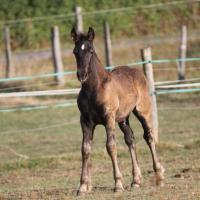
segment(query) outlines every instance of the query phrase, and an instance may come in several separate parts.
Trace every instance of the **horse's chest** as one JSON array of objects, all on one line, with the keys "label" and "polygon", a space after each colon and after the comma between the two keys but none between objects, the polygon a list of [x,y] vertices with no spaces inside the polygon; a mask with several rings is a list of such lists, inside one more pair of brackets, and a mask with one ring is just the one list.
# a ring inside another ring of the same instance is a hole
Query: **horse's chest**
[{"label": "horse's chest", "polygon": [[105,117],[104,106],[101,104],[97,102],[96,98],[92,97],[94,96],[79,95],[78,102],[78,106],[81,113],[85,118],[94,121],[96,123],[103,123]]}]

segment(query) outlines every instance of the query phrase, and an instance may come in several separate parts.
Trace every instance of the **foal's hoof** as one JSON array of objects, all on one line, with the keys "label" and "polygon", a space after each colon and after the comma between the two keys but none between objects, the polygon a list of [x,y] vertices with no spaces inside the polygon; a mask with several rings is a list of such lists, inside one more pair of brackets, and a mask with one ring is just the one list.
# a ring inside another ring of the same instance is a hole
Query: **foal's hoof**
[{"label": "foal's hoof", "polygon": [[156,178],[156,185],[162,187],[164,186],[164,177],[163,173],[159,172],[156,172],[156,176],[155,174]]},{"label": "foal's hoof", "polygon": [[140,188],[140,184],[134,183],[132,183],[131,186],[133,188]]},{"label": "foal's hoof", "polygon": [[92,190],[92,189],[91,185],[90,187],[87,187],[89,186],[84,184],[80,186],[77,192],[77,196],[84,196],[84,195]]},{"label": "foal's hoof", "polygon": [[92,185],[88,185],[87,188],[87,192],[91,192],[92,190]]},{"label": "foal's hoof", "polygon": [[78,190],[77,192],[77,196],[84,196],[86,192],[82,192]]},{"label": "foal's hoof", "polygon": [[142,176],[140,172],[139,175],[134,177],[133,180],[132,184],[131,182],[131,187],[135,188],[139,188],[141,184],[142,180]]},{"label": "foal's hoof", "polygon": [[77,194],[77,196],[84,196],[87,192],[87,190],[78,189]]},{"label": "foal's hoof", "polygon": [[114,190],[115,193],[122,193],[124,190],[123,186],[122,188],[120,187],[115,187]]},{"label": "foal's hoof", "polygon": [[124,190],[122,183],[121,182],[119,183],[115,186],[114,191],[116,193],[122,193]]},{"label": "foal's hoof", "polygon": [[161,164],[160,169],[160,170],[155,173],[156,181],[156,185],[159,186],[163,187],[164,185],[164,173],[165,171],[164,166],[163,168]]}]

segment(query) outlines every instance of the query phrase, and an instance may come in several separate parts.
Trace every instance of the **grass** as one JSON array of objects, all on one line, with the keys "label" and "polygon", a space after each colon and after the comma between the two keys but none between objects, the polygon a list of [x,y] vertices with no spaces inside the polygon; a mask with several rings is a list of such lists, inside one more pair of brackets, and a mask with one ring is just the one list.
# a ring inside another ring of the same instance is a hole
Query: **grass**
[{"label": "grass", "polygon": [[[69,107],[67,108],[52,108],[34,111],[6,113],[0,113],[0,189],[0,199],[77,199],[76,194],[79,183],[81,167],[81,155],[80,150],[82,135],[79,123],[79,113],[76,107]],[[137,151],[139,161],[143,176],[143,183],[141,188],[136,190],[130,187],[131,179],[131,163],[127,147],[124,143],[123,136],[117,127],[118,156],[120,167],[123,173],[125,192],[119,196],[112,193],[113,184],[112,168],[110,159],[107,154],[105,146],[106,137],[104,128],[100,126],[96,128],[92,154],[92,171],[93,189],[92,193],[87,195],[83,198],[79,197],[78,199],[143,199],[147,200],[164,199],[176,200],[183,199],[200,199],[200,161],[199,157],[200,145],[199,125],[200,114],[199,109],[195,109],[196,106],[200,106],[200,93],[194,93],[192,94],[185,94],[161,95],[157,98],[159,109],[159,134],[160,142],[157,146],[159,157],[166,170],[166,179],[165,186],[161,188],[155,186],[153,176],[152,163],[149,150],[142,137],[143,131],[135,118],[131,116],[131,125],[134,129],[136,137]],[[15,82],[8,84],[0,85],[1,91],[8,87],[20,87],[11,89],[8,91],[19,91],[40,90],[64,88],[71,88],[80,87],[78,82],[74,75],[65,77],[66,84],[60,87],[56,86],[53,78],[42,80]],[[113,46],[118,48],[113,48],[113,52],[114,64],[122,64],[140,60],[140,52],[137,50],[143,48],[144,42],[140,41],[132,45],[123,45],[123,42],[130,42],[123,39],[122,45],[119,40],[113,41]],[[45,73],[53,71],[51,59],[50,60],[34,61],[16,64],[16,75],[28,75]],[[59,101],[64,101],[67,97],[55,97],[0,99],[1,106],[31,105],[40,104],[55,103]],[[178,57],[178,42],[166,42],[151,44],[152,48],[153,59],[170,58],[174,58]],[[173,80],[177,78],[177,63],[169,63],[154,66],[155,81]],[[186,69],[186,78],[192,78],[199,77],[198,70],[190,70],[198,66],[198,62],[188,62]],[[65,70],[74,69],[74,59],[71,55],[65,56]],[[103,63],[103,42],[99,38],[96,42],[97,52]],[[190,57],[196,57],[191,52],[193,49],[192,40],[189,44]],[[178,109],[187,107],[192,109]],[[170,67],[170,70],[163,69]],[[199,47],[195,47],[197,52]],[[4,76],[1,72],[0,77]],[[22,89],[21,86],[27,86]],[[144,44],[148,44],[147,40]],[[53,83],[49,85],[45,83]]]},{"label": "grass", "polygon": [[[76,107],[71,107],[64,109],[60,108],[29,112],[0,113],[0,133],[1,137],[0,144],[0,199],[77,199],[76,194],[76,190],[79,184],[80,173],[81,169],[81,160],[80,147],[82,135],[79,123],[79,113]],[[152,163],[149,150],[142,137],[143,132],[140,125],[134,117],[131,117],[131,124],[135,131],[138,157],[143,176],[143,183],[141,189],[132,189],[130,185],[132,177],[131,174],[131,163],[127,147],[124,143],[123,136],[117,127],[118,158],[124,181],[125,192],[118,196],[112,193],[113,183],[112,168],[110,159],[107,154],[105,146],[106,138],[104,128],[100,126],[96,128],[92,154],[92,171],[93,189],[92,193],[78,199],[151,199],[200,199],[200,161],[199,156],[200,146],[199,125],[200,114],[199,110],[195,109],[180,110],[177,108],[200,106],[199,101],[200,95],[197,93],[186,95],[182,94],[176,95],[164,95],[158,97],[159,113],[159,132],[160,142],[157,147],[159,157],[166,170],[165,176],[166,178],[165,186],[161,188],[155,186],[153,176]],[[166,109],[173,106],[175,110]]]}]

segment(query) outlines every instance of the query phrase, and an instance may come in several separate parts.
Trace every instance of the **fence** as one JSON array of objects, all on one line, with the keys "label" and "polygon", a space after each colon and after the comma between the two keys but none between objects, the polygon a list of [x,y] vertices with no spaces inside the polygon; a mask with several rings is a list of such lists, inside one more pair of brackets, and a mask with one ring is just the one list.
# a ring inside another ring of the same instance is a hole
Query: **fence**
[{"label": "fence", "polygon": [[[122,8],[114,9],[103,10],[88,12],[83,12],[81,7],[76,7],[75,11],[74,13],[70,13],[66,15],[59,15],[47,17],[38,17],[31,19],[24,19],[12,20],[0,23],[4,23],[8,26],[12,26],[14,24],[19,24],[27,22],[45,22],[53,18],[60,20],[64,18],[71,17],[75,19],[77,30],[82,31],[83,29],[83,16],[90,16],[107,14],[123,12],[132,11],[130,12],[135,12],[135,10],[144,9],[151,9],[155,8],[164,9],[167,7],[171,7],[177,5],[198,3],[198,0],[188,2],[186,1],[176,1],[165,3],[161,3],[142,6],[137,7],[133,9],[133,7]],[[52,33],[51,39],[54,68],[54,72],[62,72],[63,67],[63,63],[61,59],[61,53],[59,41],[60,41],[58,28],[54,27]],[[112,56],[113,51],[111,47],[111,41],[108,21],[104,27],[105,49],[106,65],[113,65]],[[6,34],[5,40],[7,52],[6,63],[6,77],[11,77],[13,73],[14,63],[12,59],[12,56],[9,34]],[[182,28],[182,34],[180,47],[177,47],[177,49],[180,49],[180,59],[185,57],[186,48],[185,50],[187,36],[186,32],[186,28]],[[178,69],[178,76],[180,80],[185,77],[184,70],[185,72],[185,66],[184,62],[180,62]],[[62,85],[64,82],[61,75],[54,78],[58,85]],[[4,30],[9,30],[7,26]],[[57,74],[60,75],[60,73]]]},{"label": "fence", "polygon": [[[62,57],[59,34],[59,29],[56,25],[52,29],[51,33],[52,53],[52,59],[54,66],[53,71],[54,69],[54,73],[38,75],[38,77],[51,77],[51,76],[55,77],[55,82],[59,85],[63,85],[64,83],[63,75],[67,74],[72,72],[64,72],[63,69],[63,64]],[[0,79],[0,83],[1,82],[5,80],[28,80],[32,78],[30,77],[14,77],[12,76],[14,67],[14,63],[12,59],[12,52],[11,50],[9,28],[5,26],[5,35],[6,65],[5,72],[6,78],[4,79]],[[180,40],[180,48],[176,48],[180,50],[180,55],[179,59],[177,59],[171,60],[171,62],[176,60],[177,64],[178,62],[177,75],[178,79],[181,80],[185,78],[185,73],[186,69],[185,62],[189,60],[190,61],[189,57],[186,60],[186,50],[187,52],[186,45],[187,40],[186,31],[187,30],[186,26],[183,26],[181,30],[182,30]],[[103,26],[104,26],[104,40],[106,64],[107,66],[112,68],[113,62],[112,57],[112,52],[113,52],[112,48],[110,32],[109,26],[108,22],[105,22]],[[166,63],[170,61],[168,60],[160,60],[156,61],[155,59],[154,63],[158,62],[159,63]],[[192,60],[195,60],[195,58],[192,58]]]},{"label": "fence", "polygon": [[[200,80],[200,78],[196,78],[192,79],[184,80],[166,81],[154,83],[153,72],[153,68],[152,64],[171,62],[190,61],[200,61],[200,58],[186,58],[174,59],[152,60],[151,49],[147,48],[142,50],[141,53],[142,61],[134,63],[129,63],[128,66],[143,65],[144,72],[147,78],[148,83],[149,87],[149,91],[151,96],[153,109],[152,111],[153,121],[155,136],[155,141],[158,142],[158,121],[157,110],[156,95],[167,94],[183,93],[190,92],[200,92],[200,82],[195,82]],[[0,98],[17,97],[43,96],[52,95],[59,95],[78,94],[80,89],[78,88],[74,89],[52,90],[46,91],[40,91],[22,92],[4,93],[0,93]],[[30,106],[15,108],[6,108],[0,109],[0,112],[11,112],[20,110],[23,111],[28,111],[41,109],[45,109],[51,107],[55,108],[66,107],[76,105],[75,100],[71,100],[63,103],[58,103],[51,105],[42,105]],[[14,78],[0,79],[0,82],[3,82],[15,80],[29,80],[37,77],[20,77]],[[57,76],[58,73],[54,73],[50,74],[39,75],[38,77],[42,77]],[[75,73],[75,71],[65,72],[65,75]],[[109,70],[113,68],[113,65],[106,68]],[[61,71],[59,75],[64,74]],[[192,82],[194,83],[186,83],[188,82]]]}]

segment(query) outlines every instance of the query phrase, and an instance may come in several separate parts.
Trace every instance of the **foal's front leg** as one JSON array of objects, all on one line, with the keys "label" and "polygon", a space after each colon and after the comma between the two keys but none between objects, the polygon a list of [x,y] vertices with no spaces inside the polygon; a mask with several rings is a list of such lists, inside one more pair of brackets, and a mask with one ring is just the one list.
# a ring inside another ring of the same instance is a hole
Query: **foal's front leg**
[{"label": "foal's front leg", "polygon": [[80,195],[85,193],[86,192],[90,192],[92,188],[91,185],[90,168],[90,164],[89,162],[90,158],[91,146],[93,137],[94,127],[93,123],[87,122],[83,122],[85,121],[81,120],[81,125],[83,134],[82,147],[82,170],[80,182],[80,186],[78,190],[77,195]]},{"label": "foal's front leg", "polygon": [[118,166],[117,157],[117,149],[115,135],[115,122],[114,118],[109,118],[107,122],[106,129],[107,136],[107,140],[106,144],[107,150],[108,153],[111,158],[113,167],[113,173],[115,181],[115,186],[114,191],[117,192],[122,192],[124,189],[122,183],[122,176]]}]

